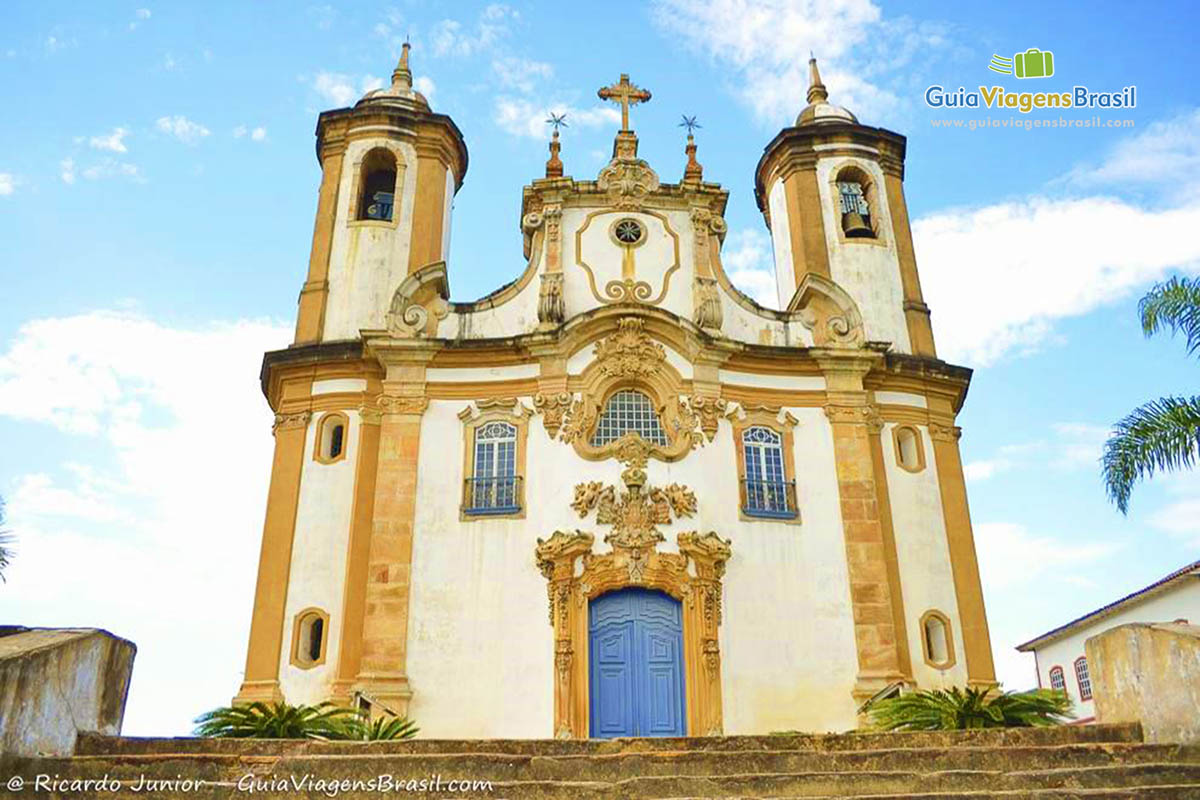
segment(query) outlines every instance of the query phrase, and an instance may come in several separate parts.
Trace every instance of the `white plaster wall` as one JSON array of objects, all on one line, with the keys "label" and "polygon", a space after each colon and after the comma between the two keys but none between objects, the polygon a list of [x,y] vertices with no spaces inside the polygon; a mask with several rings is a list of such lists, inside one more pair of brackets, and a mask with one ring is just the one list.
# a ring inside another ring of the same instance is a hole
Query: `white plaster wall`
[{"label": "white plaster wall", "polygon": [[[328,341],[357,338],[360,328],[385,328],[385,317],[394,291],[407,274],[416,186],[417,160],[415,150],[409,143],[383,138],[351,141],[347,146],[339,188],[329,270],[329,291],[325,313],[323,339]],[[396,156],[398,189],[394,212],[398,217],[395,227],[371,222],[361,223],[349,219],[353,191],[358,164],[368,151],[376,147],[386,147]]]},{"label": "white plaster wall", "polygon": [[[892,342],[894,351],[912,353],[903,308],[903,297],[898,256],[885,194],[882,171],[876,162],[863,158],[826,157],[817,161],[817,179],[829,255],[831,278],[856,301],[863,318],[867,340]],[[841,222],[838,199],[830,182],[834,174],[850,164],[870,175],[877,189],[871,214],[879,227],[879,244],[872,240],[850,240],[844,243],[840,238]]]},{"label": "white plaster wall", "polygon": [[747,373],[721,369],[718,373],[720,381],[725,384],[765,388],[771,388],[804,391],[823,391],[826,387],[826,382],[823,376],[768,375],[757,373]]},{"label": "white plaster wall", "polygon": [[1066,690],[1074,705],[1076,719],[1087,720],[1095,716],[1094,702],[1081,700],[1074,668],[1075,661],[1085,655],[1085,640],[1109,629],[1128,623],[1158,623],[1184,619],[1193,624],[1200,623],[1200,578],[1193,578],[1179,582],[1160,594],[1130,605],[1111,615],[1079,629],[1060,639],[1037,648],[1036,658],[1039,686],[1050,688],[1049,672],[1055,666],[1062,666]]},{"label": "white plaster wall", "polygon": [[875,391],[875,399],[877,403],[884,404],[904,405],[922,408],[928,408],[927,399],[921,395],[905,392],[883,391]]},{"label": "white plaster wall", "polygon": [[[466,401],[432,401],[424,419],[416,516],[408,664],[415,695],[410,709],[427,737],[544,737],[552,734],[552,630],[549,624],[545,581],[534,564],[535,541],[559,529],[584,529],[596,534],[596,551],[608,550],[602,539],[609,527],[597,525],[593,514],[581,521],[569,506],[575,483],[592,479],[619,485],[621,465],[615,461],[591,462],[579,458],[571,446],[549,440],[538,416],[529,421],[525,520],[458,520],[464,430],[458,415]],[[739,520],[736,458],[730,422],[722,421],[716,439],[673,465],[651,460],[647,470],[651,484],[685,483],[695,491],[700,505],[696,517],[659,527],[668,539],[661,549],[676,552],[675,535],[682,530],[713,530],[732,540],[733,556],[728,566],[721,641],[726,732],[761,733],[779,729],[843,730],[854,726],[853,686],[857,664],[830,429],[821,409],[790,409],[801,421],[796,431],[797,480],[802,524]]]},{"label": "white plaster wall", "polygon": [[[967,677],[961,623],[954,586],[936,466],[933,456],[932,444],[925,426],[918,426],[925,455],[926,468],[914,474],[896,464],[893,432],[896,426],[890,423],[880,433],[895,535],[908,641],[915,680],[920,688],[942,688],[965,685]],[[928,665],[924,659],[920,617],[932,608],[946,615],[951,621],[956,663],[945,671]]]},{"label": "white plaster wall", "polygon": [[790,223],[785,196],[784,180],[776,179],[768,194],[768,207],[771,223],[771,233],[777,282],[778,309],[786,308],[794,294],[797,286],[792,252]]},{"label": "white plaster wall", "polygon": [[[346,456],[333,464],[318,463],[312,456],[320,415],[315,415],[307,431],[285,609],[283,646],[280,656],[280,686],[289,703],[317,703],[328,698],[329,686],[334,677],[344,622],[342,605],[349,531],[351,522],[355,468],[361,423],[357,411],[345,410],[349,423],[346,439]],[[317,607],[329,613],[325,662],[318,666],[303,670],[290,663],[293,626],[296,614],[309,607]]]},{"label": "white plaster wall", "polygon": [[536,377],[540,374],[540,365],[536,363],[530,363],[500,367],[454,368],[427,368],[426,373],[426,379],[431,382],[470,382],[488,380],[506,380]]},{"label": "white plaster wall", "polygon": [[[621,281],[623,249],[609,235],[610,226],[617,220],[630,217],[640,222],[646,230],[646,241],[633,249],[636,280],[646,282],[652,287],[651,300],[656,299],[662,290],[666,273],[675,261],[674,241],[668,230],[674,233],[679,243],[679,269],[671,274],[666,295],[658,306],[688,319],[692,317],[693,244],[692,225],[687,211],[655,211],[667,218],[665,222],[653,214],[613,209],[604,210],[592,218],[579,241],[583,259],[592,271],[599,296],[606,298],[605,288],[609,281]],[[569,316],[604,305],[593,293],[585,270],[577,262],[576,233],[596,209],[571,208],[564,210],[562,220],[564,291]]]},{"label": "white plaster wall", "polygon": [[347,392],[358,392],[365,391],[367,387],[367,380],[360,378],[350,378],[346,379],[330,379],[314,381],[312,385],[311,395],[320,395]]}]

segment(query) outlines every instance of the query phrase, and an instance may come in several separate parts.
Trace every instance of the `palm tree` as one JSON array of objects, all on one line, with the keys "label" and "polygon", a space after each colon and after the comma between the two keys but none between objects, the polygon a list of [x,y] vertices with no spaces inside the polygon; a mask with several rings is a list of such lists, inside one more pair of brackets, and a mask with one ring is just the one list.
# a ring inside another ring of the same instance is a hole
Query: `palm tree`
[{"label": "palm tree", "polygon": [[271,704],[255,702],[248,705],[226,706],[207,712],[196,719],[195,736],[215,738],[302,739],[336,740],[364,738],[360,735],[361,717],[357,710],[324,703],[317,705],[291,705],[281,702]]},{"label": "palm tree", "polygon": [[867,708],[876,729],[924,731],[1047,726],[1059,724],[1070,718],[1071,701],[1063,691],[1041,689],[1024,692],[1005,692],[983,689],[954,687],[948,690],[924,690],[876,701]]},{"label": "palm tree", "polygon": [[413,738],[419,730],[409,718],[390,715],[369,719],[365,713],[357,709],[337,706],[327,702],[316,705],[292,705],[282,702],[271,704],[257,702],[242,706],[225,706],[207,712],[196,719],[195,736],[211,738],[297,739],[381,741]]},{"label": "palm tree", "polygon": [[12,535],[2,527],[5,521],[5,516],[4,501],[0,497],[0,582],[6,582],[4,574],[5,570],[10,566],[14,553],[11,546],[13,539]]},{"label": "palm tree", "polygon": [[[1200,396],[1186,397],[1169,396],[1142,405],[1117,423],[1105,445],[1102,461],[1104,479],[1109,498],[1124,515],[1127,511],[1134,484],[1158,471],[1173,471],[1194,466],[1200,447]],[[1144,334],[1150,336],[1165,329],[1184,334],[1189,355],[1200,354],[1200,278],[1176,278],[1154,286],[1138,304]]]}]

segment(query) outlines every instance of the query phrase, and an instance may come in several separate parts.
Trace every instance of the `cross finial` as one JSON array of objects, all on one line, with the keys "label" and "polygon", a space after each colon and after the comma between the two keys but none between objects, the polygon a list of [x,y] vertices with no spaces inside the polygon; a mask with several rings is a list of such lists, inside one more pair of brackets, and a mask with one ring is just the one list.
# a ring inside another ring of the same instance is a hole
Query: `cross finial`
[{"label": "cross finial", "polygon": [[556,114],[553,112],[548,112],[549,116],[544,122],[551,125],[556,136],[560,127],[569,127],[565,120],[567,115],[566,113]]},{"label": "cross finial", "polygon": [[682,120],[678,127],[686,127],[689,136],[693,135],[695,129],[699,129],[703,126],[698,123],[696,116],[692,116],[682,115]]},{"label": "cross finial", "polygon": [[622,111],[622,131],[629,131],[629,106],[641,102],[648,102],[651,98],[651,93],[638,87],[630,82],[628,74],[621,73],[619,82],[613,85],[601,88],[598,92],[598,97],[603,100],[609,100],[620,104]]}]

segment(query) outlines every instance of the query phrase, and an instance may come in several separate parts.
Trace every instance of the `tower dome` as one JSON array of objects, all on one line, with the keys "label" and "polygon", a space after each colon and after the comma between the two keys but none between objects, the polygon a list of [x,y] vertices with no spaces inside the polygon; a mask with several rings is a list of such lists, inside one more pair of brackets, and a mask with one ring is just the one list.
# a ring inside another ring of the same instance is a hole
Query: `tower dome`
[{"label": "tower dome", "polygon": [[828,102],[828,93],[820,78],[815,57],[809,59],[810,77],[810,84],[807,94],[808,105],[801,111],[795,122],[797,126],[835,122],[849,122],[857,125],[858,120],[853,113],[843,107]]},{"label": "tower dome", "polygon": [[367,92],[357,105],[368,103],[384,103],[414,110],[430,112],[430,106],[426,98],[420,93],[413,89],[413,78],[409,65],[410,44],[405,42],[402,47],[402,52],[398,63],[393,72],[391,85]]}]

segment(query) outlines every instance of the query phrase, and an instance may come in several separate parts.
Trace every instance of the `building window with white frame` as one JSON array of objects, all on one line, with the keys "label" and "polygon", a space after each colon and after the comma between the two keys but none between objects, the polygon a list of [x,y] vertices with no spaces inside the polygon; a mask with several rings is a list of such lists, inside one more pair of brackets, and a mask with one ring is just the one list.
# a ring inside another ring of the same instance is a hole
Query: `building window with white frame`
[{"label": "building window with white frame", "polygon": [[468,514],[507,514],[519,511],[519,482],[521,478],[516,474],[517,430],[515,426],[506,422],[492,421],[477,427],[474,432],[473,473],[466,481],[464,493],[464,512]]},{"label": "building window with white frame", "polygon": [[794,481],[788,481],[785,472],[781,434],[764,426],[754,426],[743,430],[741,437],[741,444],[744,460],[744,475],[742,479],[742,512],[749,516],[784,518],[790,519],[797,516]]},{"label": "building window with white frame", "polygon": [[616,441],[626,434],[631,432],[638,435],[649,444],[667,447],[668,441],[658,415],[650,398],[642,392],[631,389],[622,389],[611,395],[606,402],[590,442],[591,446],[598,447]]},{"label": "building window with white frame", "polygon": [[1064,673],[1063,669],[1059,666],[1054,666],[1049,672],[1049,678],[1051,690],[1066,692]]},{"label": "building window with white frame", "polygon": [[1088,664],[1086,657],[1081,657],[1074,662],[1074,667],[1081,701],[1087,701],[1092,699],[1092,688]]}]

